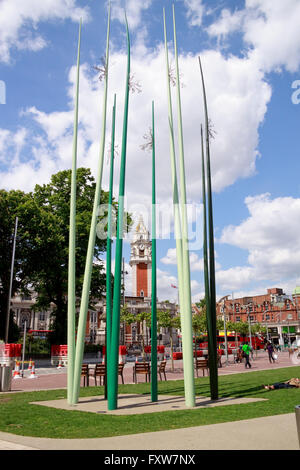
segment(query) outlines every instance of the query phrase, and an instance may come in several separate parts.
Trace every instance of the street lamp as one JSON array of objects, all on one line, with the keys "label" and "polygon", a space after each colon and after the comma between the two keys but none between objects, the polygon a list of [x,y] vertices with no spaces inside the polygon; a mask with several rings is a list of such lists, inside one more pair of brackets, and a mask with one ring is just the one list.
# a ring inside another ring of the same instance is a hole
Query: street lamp
[{"label": "street lamp", "polygon": [[252,347],[252,343],[251,328],[251,322],[249,308],[248,306],[248,313],[247,311],[248,315],[249,331],[250,346]]},{"label": "street lamp", "polygon": [[250,303],[249,303],[242,308],[246,309],[246,311],[249,327],[249,334],[250,344],[252,347],[252,343],[251,328],[251,322],[249,308],[254,305],[251,301]]},{"label": "street lamp", "polygon": [[223,305],[223,312],[224,330],[225,346],[226,364],[227,366],[228,364],[228,353],[227,336],[226,324],[226,320],[225,311],[226,313],[225,304],[225,300],[224,298]]}]

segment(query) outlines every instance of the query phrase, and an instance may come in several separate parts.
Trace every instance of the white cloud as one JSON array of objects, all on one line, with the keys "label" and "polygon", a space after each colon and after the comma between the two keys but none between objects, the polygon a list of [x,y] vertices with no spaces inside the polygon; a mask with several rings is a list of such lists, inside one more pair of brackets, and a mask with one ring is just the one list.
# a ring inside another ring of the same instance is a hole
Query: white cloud
[{"label": "white cloud", "polygon": [[248,251],[248,266],[239,266],[226,270],[217,271],[217,283],[219,288],[233,290],[241,289],[254,282],[267,281],[271,284],[289,284],[292,280],[299,279],[300,253],[300,243],[298,235],[300,228],[300,199],[289,197],[284,197],[272,199],[268,193],[254,197],[245,198],[245,202],[249,211],[249,217],[237,226],[229,226],[224,229],[220,238],[220,242],[239,247]]},{"label": "white cloud", "polygon": [[117,20],[124,24],[125,18],[125,9],[128,22],[129,28],[133,30],[140,26],[143,10],[147,10],[152,4],[152,0],[110,0],[111,6],[111,16],[112,20]]},{"label": "white cloud", "polygon": [[11,50],[15,48],[37,51],[45,47],[47,43],[47,39],[43,38],[38,31],[38,27],[39,23],[51,20],[64,20],[69,19],[74,22],[78,22],[82,16],[83,21],[88,21],[89,17],[88,7],[83,8],[77,7],[77,0],[28,0],[24,1],[16,0],[2,0],[0,3],[0,61],[7,63],[11,62]]},{"label": "white cloud", "polygon": [[202,0],[184,0],[184,4],[187,10],[187,17],[190,25],[193,26],[201,26],[204,13],[204,5],[202,4]]},{"label": "white cloud", "polygon": [[220,38],[226,38],[227,35],[237,31],[241,31],[245,43],[248,47],[247,55],[249,59],[257,64],[258,67],[267,72],[285,67],[288,71],[293,72],[297,71],[300,63],[300,31],[299,27],[300,15],[300,4],[298,0],[286,0],[283,2],[279,0],[246,0],[244,9],[236,10],[232,13],[226,8],[222,10],[220,17],[217,21],[208,28],[208,33],[212,36],[216,36]]},{"label": "white cloud", "polygon": [[20,162],[20,155],[23,148],[26,143],[26,140],[28,133],[27,129],[23,127],[17,130],[16,133],[4,129],[0,129],[0,161],[3,165],[7,165],[8,160],[11,165],[18,165]]},{"label": "white cloud", "polygon": [[[257,156],[258,129],[264,118],[271,93],[270,87],[250,60],[233,57],[225,59],[220,52],[206,51],[201,56],[205,75],[210,115],[217,134],[211,146],[213,189],[219,191],[238,180],[254,174]],[[142,87],[142,93],[130,94],[129,109],[126,178],[126,197],[128,205],[141,204],[150,209],[151,205],[151,154],[140,149],[144,136],[151,124],[151,101],[155,101],[156,172],[157,204],[164,204],[161,221],[173,220],[169,133],[165,76],[163,71],[165,66],[164,52],[161,45],[154,51],[144,54],[132,53],[132,71]],[[31,141],[31,153],[27,147],[27,164],[32,173],[28,180],[18,179],[20,168],[17,164],[7,160],[8,170],[1,173],[2,185],[8,189],[15,186],[16,180],[21,182],[21,189],[31,190],[42,176],[45,183],[54,172],[71,167],[73,131],[75,71],[73,66],[70,71],[68,91],[69,105],[65,110],[48,113],[35,106],[24,111],[23,115],[27,120],[28,130],[35,124],[35,133]],[[195,221],[196,228],[193,232],[195,242],[191,249],[202,249],[201,206],[200,124],[203,120],[203,102],[200,81],[198,54],[180,55],[180,68],[183,73],[185,86],[181,91],[188,203],[194,204],[199,209],[190,212],[190,224]],[[86,63],[80,69],[79,127],[78,146],[78,166],[89,167],[96,178],[98,165],[103,86]],[[123,53],[112,52],[110,59],[106,147],[107,151],[110,140],[113,93],[117,94],[116,137],[119,153],[115,160],[115,194],[118,194],[120,157],[121,151],[126,57]],[[104,164],[103,187],[107,190],[109,165]],[[175,124],[177,115],[176,108],[175,89],[172,89]],[[170,224],[165,223],[162,229],[164,239]]]},{"label": "white cloud", "polygon": [[[199,256],[194,252],[190,252],[190,268],[191,272],[198,271],[203,271],[203,258],[199,258]],[[177,265],[176,248],[169,248],[165,256],[160,260],[163,264],[168,265]]]},{"label": "white cloud", "polygon": [[235,11],[233,14],[229,9],[225,8],[221,12],[220,18],[215,22],[210,25],[207,29],[207,32],[212,36],[217,36],[221,38],[225,37],[230,34],[236,31],[240,31],[242,27],[243,21],[245,17],[245,11],[243,10]]}]

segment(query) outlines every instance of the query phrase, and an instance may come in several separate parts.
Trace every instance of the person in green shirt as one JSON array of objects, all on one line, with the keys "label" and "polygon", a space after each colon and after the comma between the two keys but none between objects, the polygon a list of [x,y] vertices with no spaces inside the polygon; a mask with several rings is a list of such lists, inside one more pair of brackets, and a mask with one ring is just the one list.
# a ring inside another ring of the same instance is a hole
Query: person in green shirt
[{"label": "person in green shirt", "polygon": [[245,342],[242,347],[243,354],[245,358],[245,368],[247,368],[247,365],[250,369],[251,367],[251,365],[249,359],[251,349],[248,343],[249,342]]}]

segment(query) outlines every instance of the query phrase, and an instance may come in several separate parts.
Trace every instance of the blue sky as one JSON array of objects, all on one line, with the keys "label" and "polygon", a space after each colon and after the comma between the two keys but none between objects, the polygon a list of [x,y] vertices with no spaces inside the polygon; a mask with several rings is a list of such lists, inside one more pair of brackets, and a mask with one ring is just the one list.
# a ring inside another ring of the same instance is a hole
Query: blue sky
[{"label": "blue sky", "polygon": [[[117,96],[117,123],[116,142],[120,150],[126,63],[125,47],[124,6],[128,17],[132,49],[132,72],[143,90],[130,95],[126,181],[126,206],[137,220],[141,212],[148,224],[151,198],[151,156],[139,149],[151,120],[151,100],[155,101],[156,123],[157,197],[160,214],[166,223],[164,235],[158,242],[158,294],[160,298],[174,300],[176,295],[170,285],[178,282],[172,220],[171,178],[163,38],[163,6],[166,12],[170,60],[173,64],[172,3],[175,5],[180,70],[183,84],[181,88],[188,204],[198,212],[191,219],[192,228],[202,232],[200,141],[200,125],[203,121],[203,107],[198,60],[201,55],[207,89],[209,112],[216,134],[211,147],[216,261],[217,297],[232,294],[237,296],[263,293],[268,287],[281,287],[289,294],[300,281],[300,236],[299,129],[300,106],[296,88],[291,87],[300,77],[300,5],[298,0],[226,0],[222,1],[194,0],[160,1],[156,0],[112,0],[107,128],[107,147],[110,140],[111,110],[114,92]],[[83,18],[80,83],[78,165],[90,167],[95,177],[99,147],[103,86],[92,69],[106,52],[107,2],[95,0],[25,0],[21,5],[15,0],[1,0],[0,7],[0,80],[6,84],[6,103],[0,105],[0,158],[1,188],[31,191],[36,183],[48,183],[51,174],[71,166],[75,68],[79,20]],[[201,236],[191,242],[192,297],[195,302],[204,296]],[[131,270],[128,264],[130,249],[128,240],[124,244],[124,254],[128,272],[126,285],[127,293],[131,294]],[[108,188],[108,163],[104,163],[103,188]],[[117,156],[114,193],[118,193],[119,160]],[[173,106],[175,121],[177,116],[175,95]]]}]

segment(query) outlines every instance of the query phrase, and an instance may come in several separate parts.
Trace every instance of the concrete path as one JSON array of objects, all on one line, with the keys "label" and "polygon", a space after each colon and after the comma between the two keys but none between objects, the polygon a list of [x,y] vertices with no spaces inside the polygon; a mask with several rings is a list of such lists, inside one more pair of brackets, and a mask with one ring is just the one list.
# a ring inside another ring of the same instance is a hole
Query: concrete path
[{"label": "concrete path", "polygon": [[294,413],[275,416],[211,425],[156,432],[96,439],[51,439],[26,437],[0,432],[0,450],[6,450],[100,450],[129,450],[215,450],[299,450],[295,417]]}]

